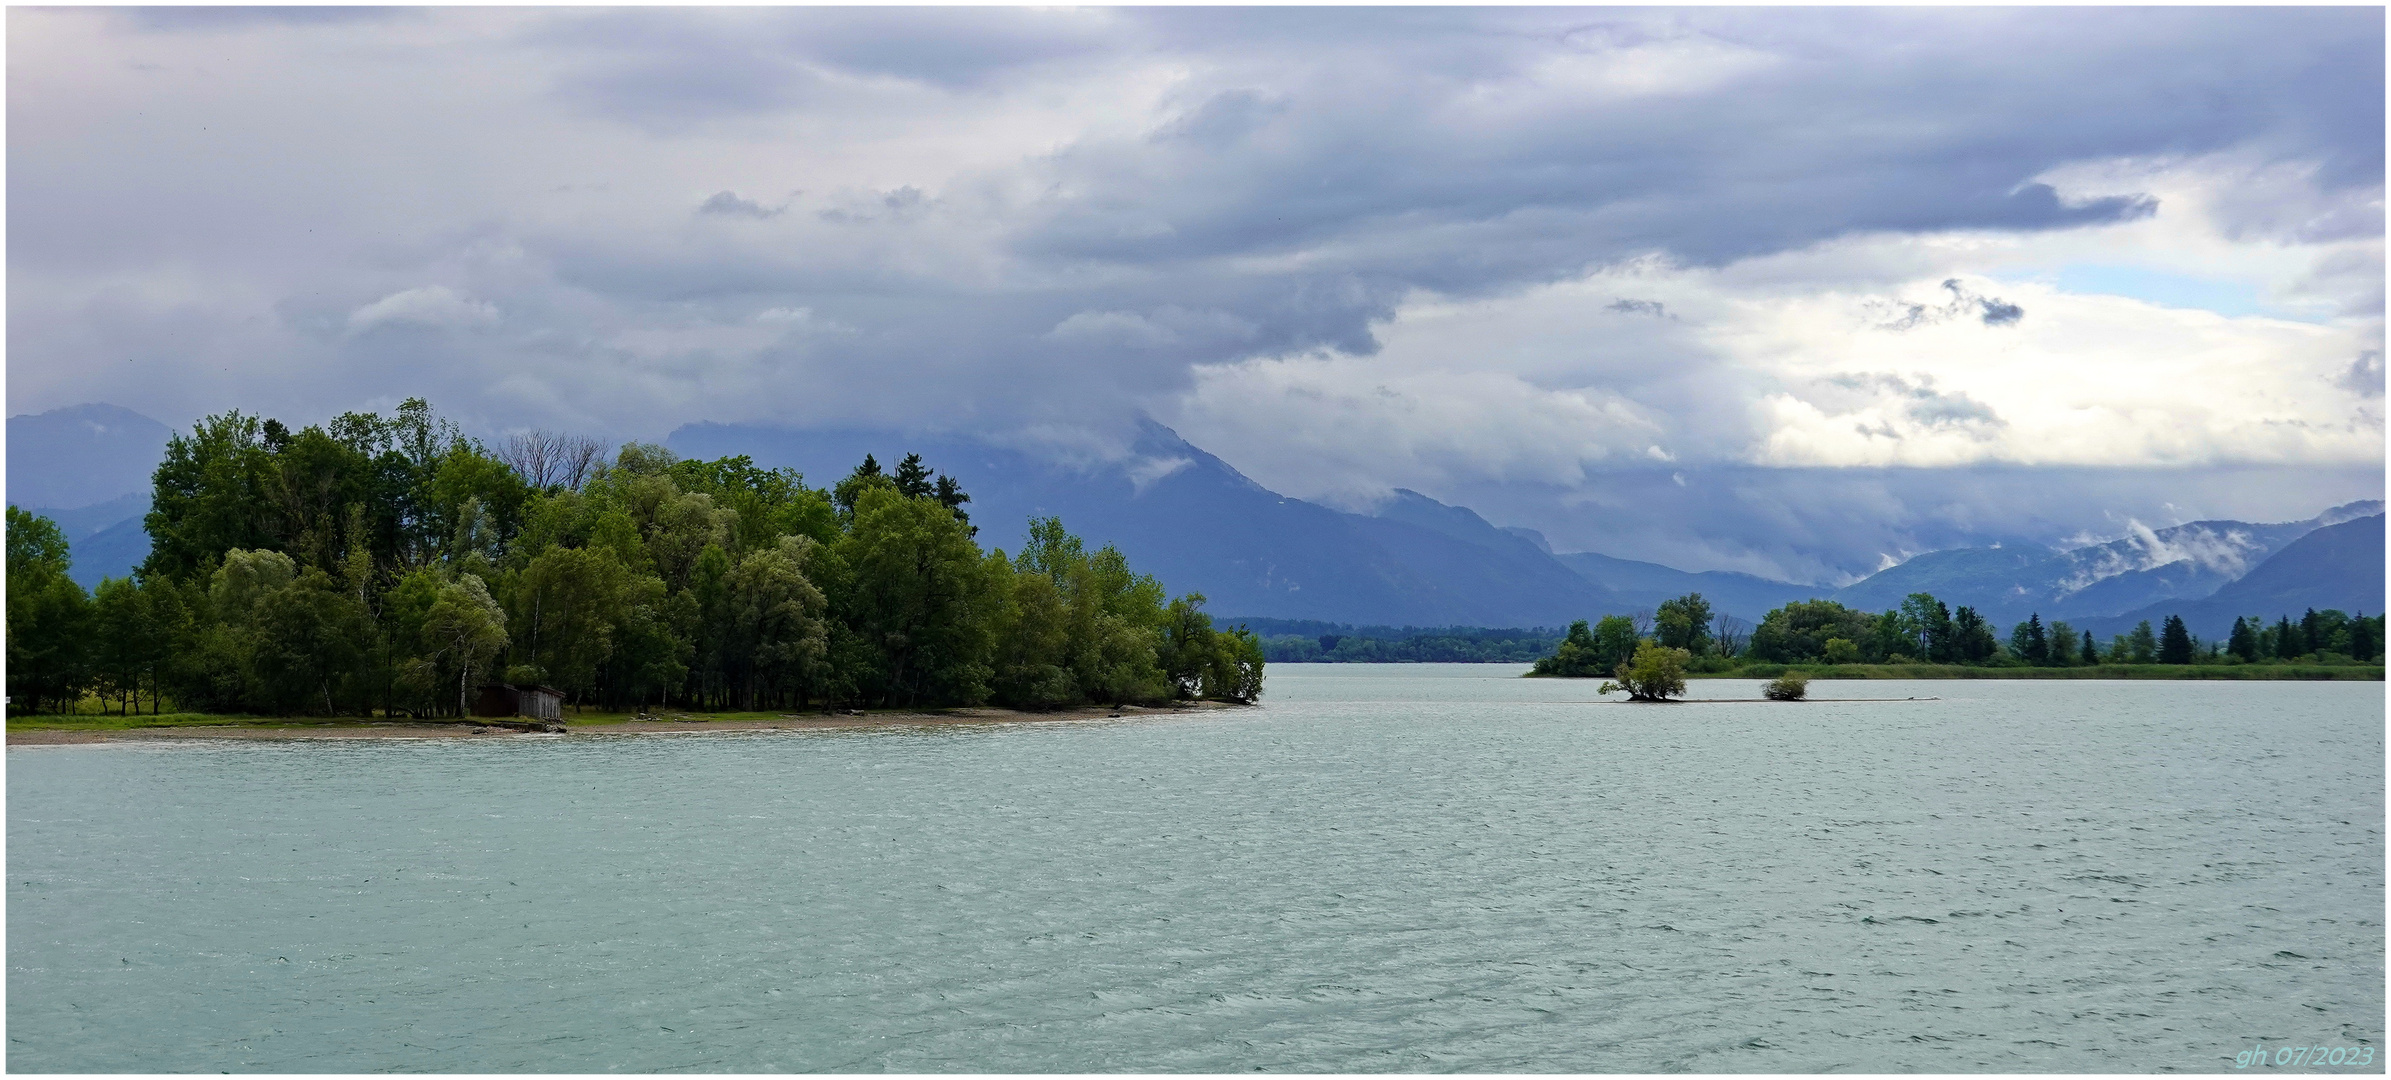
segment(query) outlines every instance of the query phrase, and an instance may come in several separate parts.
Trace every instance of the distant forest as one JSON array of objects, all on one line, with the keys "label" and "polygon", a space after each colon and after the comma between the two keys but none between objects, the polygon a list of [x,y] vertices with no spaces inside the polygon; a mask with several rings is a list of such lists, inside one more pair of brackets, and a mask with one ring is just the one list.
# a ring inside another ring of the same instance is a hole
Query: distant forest
[{"label": "distant forest", "polygon": [[963,489],[910,455],[888,471],[870,457],[827,490],[788,470],[757,469],[747,457],[681,461],[660,447],[631,443],[608,461],[593,441],[532,434],[492,451],[412,399],[390,416],[352,413],[301,431],[236,411],[208,418],[172,441],[154,475],[149,558],[130,578],[105,580],[89,594],[68,576],[69,547],[55,524],[7,507],[8,683],[12,711],[91,710],[425,717],[463,714],[485,682],[552,685],[579,706],[773,710],[822,706],[938,707],[992,703],[1025,708],[1203,698],[1250,702],[1261,692],[1265,651],[1252,633],[1215,628],[1198,594],[1174,598],[1109,545],[1091,552],[1054,517],[1032,521],[1019,551],[982,550]]},{"label": "distant forest", "polygon": [[2279,613],[2272,622],[2255,615],[2238,618],[2226,641],[2204,641],[2188,632],[2182,618],[2170,615],[2155,629],[2148,620],[2104,643],[2062,621],[2043,622],[2037,613],[2002,634],[1969,606],[1952,609],[1929,593],[1912,593],[1899,608],[1871,614],[1830,600],[1795,601],[1774,610],[1747,631],[1735,620],[1716,614],[1698,592],[1667,601],[1652,612],[1575,622],[1550,655],[1537,659],[1533,674],[1609,678],[1645,643],[1680,651],[1689,671],[1719,674],[1747,664],[1932,664],[2003,668],[2056,668],[2113,665],[2278,664],[2335,665],[2380,663],[2384,654],[2385,617],[2309,609],[2296,619]]},{"label": "distant forest", "polygon": [[1272,663],[1471,663],[1528,663],[1551,652],[1564,635],[1558,628],[1518,628],[1356,626],[1308,620],[1247,618],[1234,621],[1260,636],[1265,658]]},{"label": "distant forest", "polygon": [[1278,663],[1539,663],[1542,673],[1610,677],[1641,641],[1684,650],[1695,673],[1719,673],[1747,664],[1955,664],[1986,667],[2075,667],[2109,664],[2299,664],[2380,663],[2384,655],[2385,619],[2330,610],[2243,616],[2224,640],[2201,640],[2173,617],[2100,641],[2062,621],[2044,622],[2036,615],[2003,631],[1965,605],[1955,611],[1929,593],[1913,594],[1900,608],[1874,614],[1828,600],[1795,601],[1771,611],[1757,626],[1715,611],[1696,592],[1647,610],[1576,623],[1571,629],[1359,626],[1316,621],[1255,618],[1236,620],[1259,635],[1266,659]]}]

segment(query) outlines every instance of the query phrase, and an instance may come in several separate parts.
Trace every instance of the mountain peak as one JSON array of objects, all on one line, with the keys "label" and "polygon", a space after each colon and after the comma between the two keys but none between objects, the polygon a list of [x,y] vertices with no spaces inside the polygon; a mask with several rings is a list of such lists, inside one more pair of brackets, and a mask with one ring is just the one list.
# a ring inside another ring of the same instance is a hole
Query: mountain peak
[{"label": "mountain peak", "polygon": [[71,509],[92,506],[146,491],[172,433],[164,424],[127,408],[105,403],[90,403],[8,418],[7,499],[18,505]]}]

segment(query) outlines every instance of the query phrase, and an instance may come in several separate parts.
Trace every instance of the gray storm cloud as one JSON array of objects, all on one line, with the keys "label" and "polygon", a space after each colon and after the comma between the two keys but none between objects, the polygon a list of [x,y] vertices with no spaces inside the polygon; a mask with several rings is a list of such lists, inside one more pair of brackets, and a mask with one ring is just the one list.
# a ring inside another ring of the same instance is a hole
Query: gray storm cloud
[{"label": "gray storm cloud", "polygon": [[[1504,297],[1642,258],[1713,268],[1848,236],[1966,231],[2025,236],[2115,225],[2154,213],[2147,193],[2069,198],[2041,177],[2070,163],[2253,150],[2290,163],[2328,213],[2293,222],[2237,210],[2252,232],[2380,233],[2383,13],[2377,9],[1809,10],[798,9],[418,10],[330,15],[22,10],[10,15],[10,382],[18,412],[105,399],[172,421],[233,405],[311,418],[422,394],[485,431],[532,424],[648,439],[695,420],[1016,429],[1116,423],[1187,391],[1202,366],[1302,355],[1376,356],[1387,320],[1408,301]],[[1530,374],[1537,387],[1600,387],[1665,420],[1678,457],[1748,437],[1750,400],[1720,398],[1712,358],[1682,333],[1625,331],[1575,371]],[[2002,418],[1967,394],[1909,388],[1906,408],[1922,423],[1996,426]],[[1954,286],[1944,309],[2007,333],[2038,318],[2018,303]],[[1616,299],[1613,309],[1656,329],[1690,317],[1659,299]]]}]

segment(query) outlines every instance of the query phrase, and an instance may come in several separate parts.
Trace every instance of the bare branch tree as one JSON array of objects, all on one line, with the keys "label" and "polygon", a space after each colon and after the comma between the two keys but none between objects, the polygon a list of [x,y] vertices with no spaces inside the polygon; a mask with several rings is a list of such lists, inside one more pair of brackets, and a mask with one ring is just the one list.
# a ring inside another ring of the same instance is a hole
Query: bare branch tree
[{"label": "bare branch tree", "polygon": [[593,477],[604,459],[606,447],[601,441],[585,436],[561,436],[558,457],[559,483],[576,492]]},{"label": "bare branch tree", "polygon": [[1720,655],[1730,657],[1738,655],[1748,643],[1752,626],[1749,622],[1721,612],[1714,619],[1714,635]]},{"label": "bare branch tree", "polygon": [[543,490],[560,487],[577,491],[592,475],[603,458],[604,444],[594,438],[536,429],[511,436],[496,457],[515,470],[530,487]]},{"label": "bare branch tree", "polygon": [[551,484],[554,470],[553,445],[556,436],[543,430],[536,429],[510,436],[495,456],[515,471],[526,484],[536,489],[545,489]]}]

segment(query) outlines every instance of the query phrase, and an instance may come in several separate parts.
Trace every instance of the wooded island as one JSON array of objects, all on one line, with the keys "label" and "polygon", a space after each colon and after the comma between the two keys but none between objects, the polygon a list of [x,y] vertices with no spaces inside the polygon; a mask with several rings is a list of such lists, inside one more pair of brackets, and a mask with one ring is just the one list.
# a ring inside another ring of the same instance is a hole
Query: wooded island
[{"label": "wooded island", "polygon": [[2272,624],[2257,616],[2238,617],[2226,642],[2201,642],[2173,615],[2156,631],[2147,620],[2104,645],[2060,620],[2045,625],[2037,614],[2011,628],[2005,641],[1970,607],[1950,608],[1929,593],[1910,594],[1899,609],[1872,614],[1826,599],[1795,601],[1769,612],[1756,627],[1715,612],[1699,592],[1666,601],[1650,614],[1606,616],[1597,622],[1577,621],[1552,653],[1535,662],[1530,677],[1621,678],[1632,690],[1670,672],[1767,678],[1798,667],[1814,674],[1919,678],[1954,677],[2068,677],[2383,678],[2385,618],[2310,609],[2296,621],[2285,613]]},{"label": "wooded island", "polygon": [[1026,709],[1198,699],[1252,702],[1261,692],[1264,660],[1254,634],[1214,628],[1197,593],[1173,599],[1109,545],[1091,552],[1054,517],[1034,520],[1018,553],[980,549],[962,488],[909,455],[890,472],[870,457],[830,489],[810,488],[796,471],[759,469],[745,456],[695,462],[637,442],[605,461],[594,442],[534,433],[493,452],[413,398],[389,416],[358,412],[299,430],[235,411],[207,418],[173,440],[154,476],[149,558],[130,578],[105,580],[90,594],[68,577],[69,547],[51,521],[7,507],[8,683],[12,713],[90,708],[95,698],[117,710],[413,718],[463,715],[485,682],[555,686],[577,707],[761,710],[839,706],[925,708],[991,703]]}]

